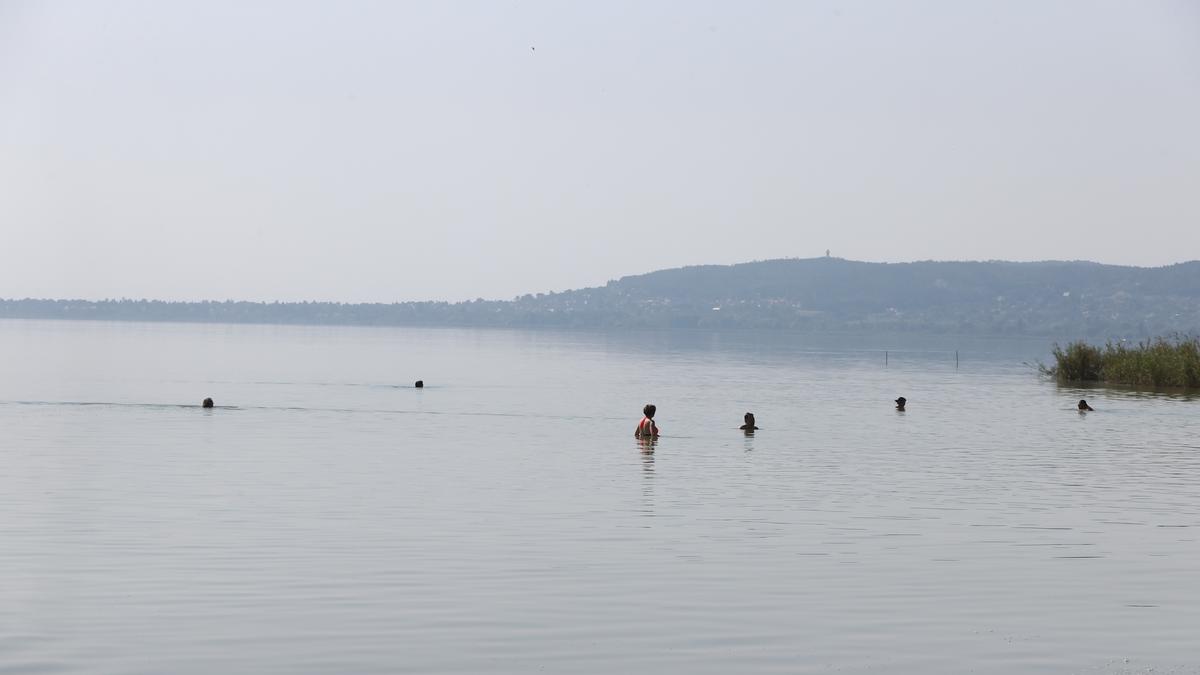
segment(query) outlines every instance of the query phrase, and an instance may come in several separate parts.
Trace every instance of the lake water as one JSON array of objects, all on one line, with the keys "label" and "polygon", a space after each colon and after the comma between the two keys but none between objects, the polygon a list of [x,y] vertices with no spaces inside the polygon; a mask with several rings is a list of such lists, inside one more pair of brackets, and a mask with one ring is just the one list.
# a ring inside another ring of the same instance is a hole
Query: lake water
[{"label": "lake water", "polygon": [[[1181,396],[1059,388],[1024,365],[1049,351],[1046,342],[791,335],[776,333],[582,333],[0,321],[0,673],[967,673],[1199,673],[1200,653],[1200,401]],[[656,402],[663,436],[650,453],[631,437],[644,402]],[[761,430],[751,438],[737,431],[745,411],[755,411]],[[1096,412],[1077,414],[1077,399],[1087,398]],[[903,414],[890,401],[901,394],[910,400]],[[210,395],[220,408],[198,407]]]}]

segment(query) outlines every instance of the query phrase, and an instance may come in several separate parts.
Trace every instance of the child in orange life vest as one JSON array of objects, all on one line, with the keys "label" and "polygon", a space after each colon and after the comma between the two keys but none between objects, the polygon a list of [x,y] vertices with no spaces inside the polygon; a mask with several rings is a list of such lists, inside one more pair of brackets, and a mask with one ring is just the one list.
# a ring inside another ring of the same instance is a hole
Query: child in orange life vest
[{"label": "child in orange life vest", "polygon": [[635,438],[655,438],[659,436],[659,430],[653,419],[656,412],[656,406],[652,404],[646,404],[643,409],[644,417],[638,424],[635,430]]}]

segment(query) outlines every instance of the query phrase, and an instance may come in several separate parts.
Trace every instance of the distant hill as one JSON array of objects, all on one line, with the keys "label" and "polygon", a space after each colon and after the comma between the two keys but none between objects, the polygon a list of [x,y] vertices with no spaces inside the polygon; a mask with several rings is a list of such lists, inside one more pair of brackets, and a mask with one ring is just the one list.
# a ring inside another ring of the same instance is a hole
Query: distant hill
[{"label": "distant hill", "polygon": [[686,267],[621,278],[600,287],[518,297],[510,301],[416,302],[385,304],[207,302],[190,303],[135,300],[0,300],[0,318],[84,319],[256,323],[591,328],[743,328],[869,331],[901,331],[962,334],[1137,338],[1177,332],[1200,335],[1200,260],[1157,268],[1126,267],[1085,262],[950,262],[870,263],[831,258],[773,260],[732,265]]}]

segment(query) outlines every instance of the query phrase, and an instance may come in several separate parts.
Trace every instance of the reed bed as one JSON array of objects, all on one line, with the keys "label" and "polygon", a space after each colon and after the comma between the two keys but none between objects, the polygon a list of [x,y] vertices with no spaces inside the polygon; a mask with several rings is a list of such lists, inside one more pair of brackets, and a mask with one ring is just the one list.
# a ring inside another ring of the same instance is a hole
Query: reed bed
[{"label": "reed bed", "polygon": [[1200,337],[1176,336],[1155,338],[1134,344],[1109,342],[1101,348],[1081,341],[1070,343],[1063,348],[1056,343],[1052,351],[1056,365],[1043,368],[1043,372],[1063,382],[1098,382],[1139,386],[1200,388]]}]

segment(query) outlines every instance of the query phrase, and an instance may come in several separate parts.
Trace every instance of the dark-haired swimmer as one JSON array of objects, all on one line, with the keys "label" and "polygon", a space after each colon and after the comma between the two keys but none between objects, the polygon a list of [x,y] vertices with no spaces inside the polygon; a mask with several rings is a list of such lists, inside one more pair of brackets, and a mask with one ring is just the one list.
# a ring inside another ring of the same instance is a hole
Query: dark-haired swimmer
[{"label": "dark-haired swimmer", "polygon": [[638,424],[635,430],[635,438],[657,438],[659,435],[659,430],[653,419],[656,412],[656,406],[652,404],[646,404],[643,409],[644,417]]},{"label": "dark-haired swimmer", "polygon": [[755,424],[755,418],[754,414],[750,412],[746,412],[744,416],[744,424],[739,429],[749,433],[759,429]]},{"label": "dark-haired swimmer", "polygon": [[214,407],[214,403],[212,398],[205,398],[202,402],[202,407],[206,409],[212,408]]},{"label": "dark-haired swimmer", "polygon": [[1081,399],[1077,405],[1077,409],[1081,412],[1090,411],[1094,410],[1085,400]]},{"label": "dark-haired swimmer", "polygon": [[896,410],[901,411],[905,410],[906,401],[905,397],[901,396],[894,401],[896,405]]}]

